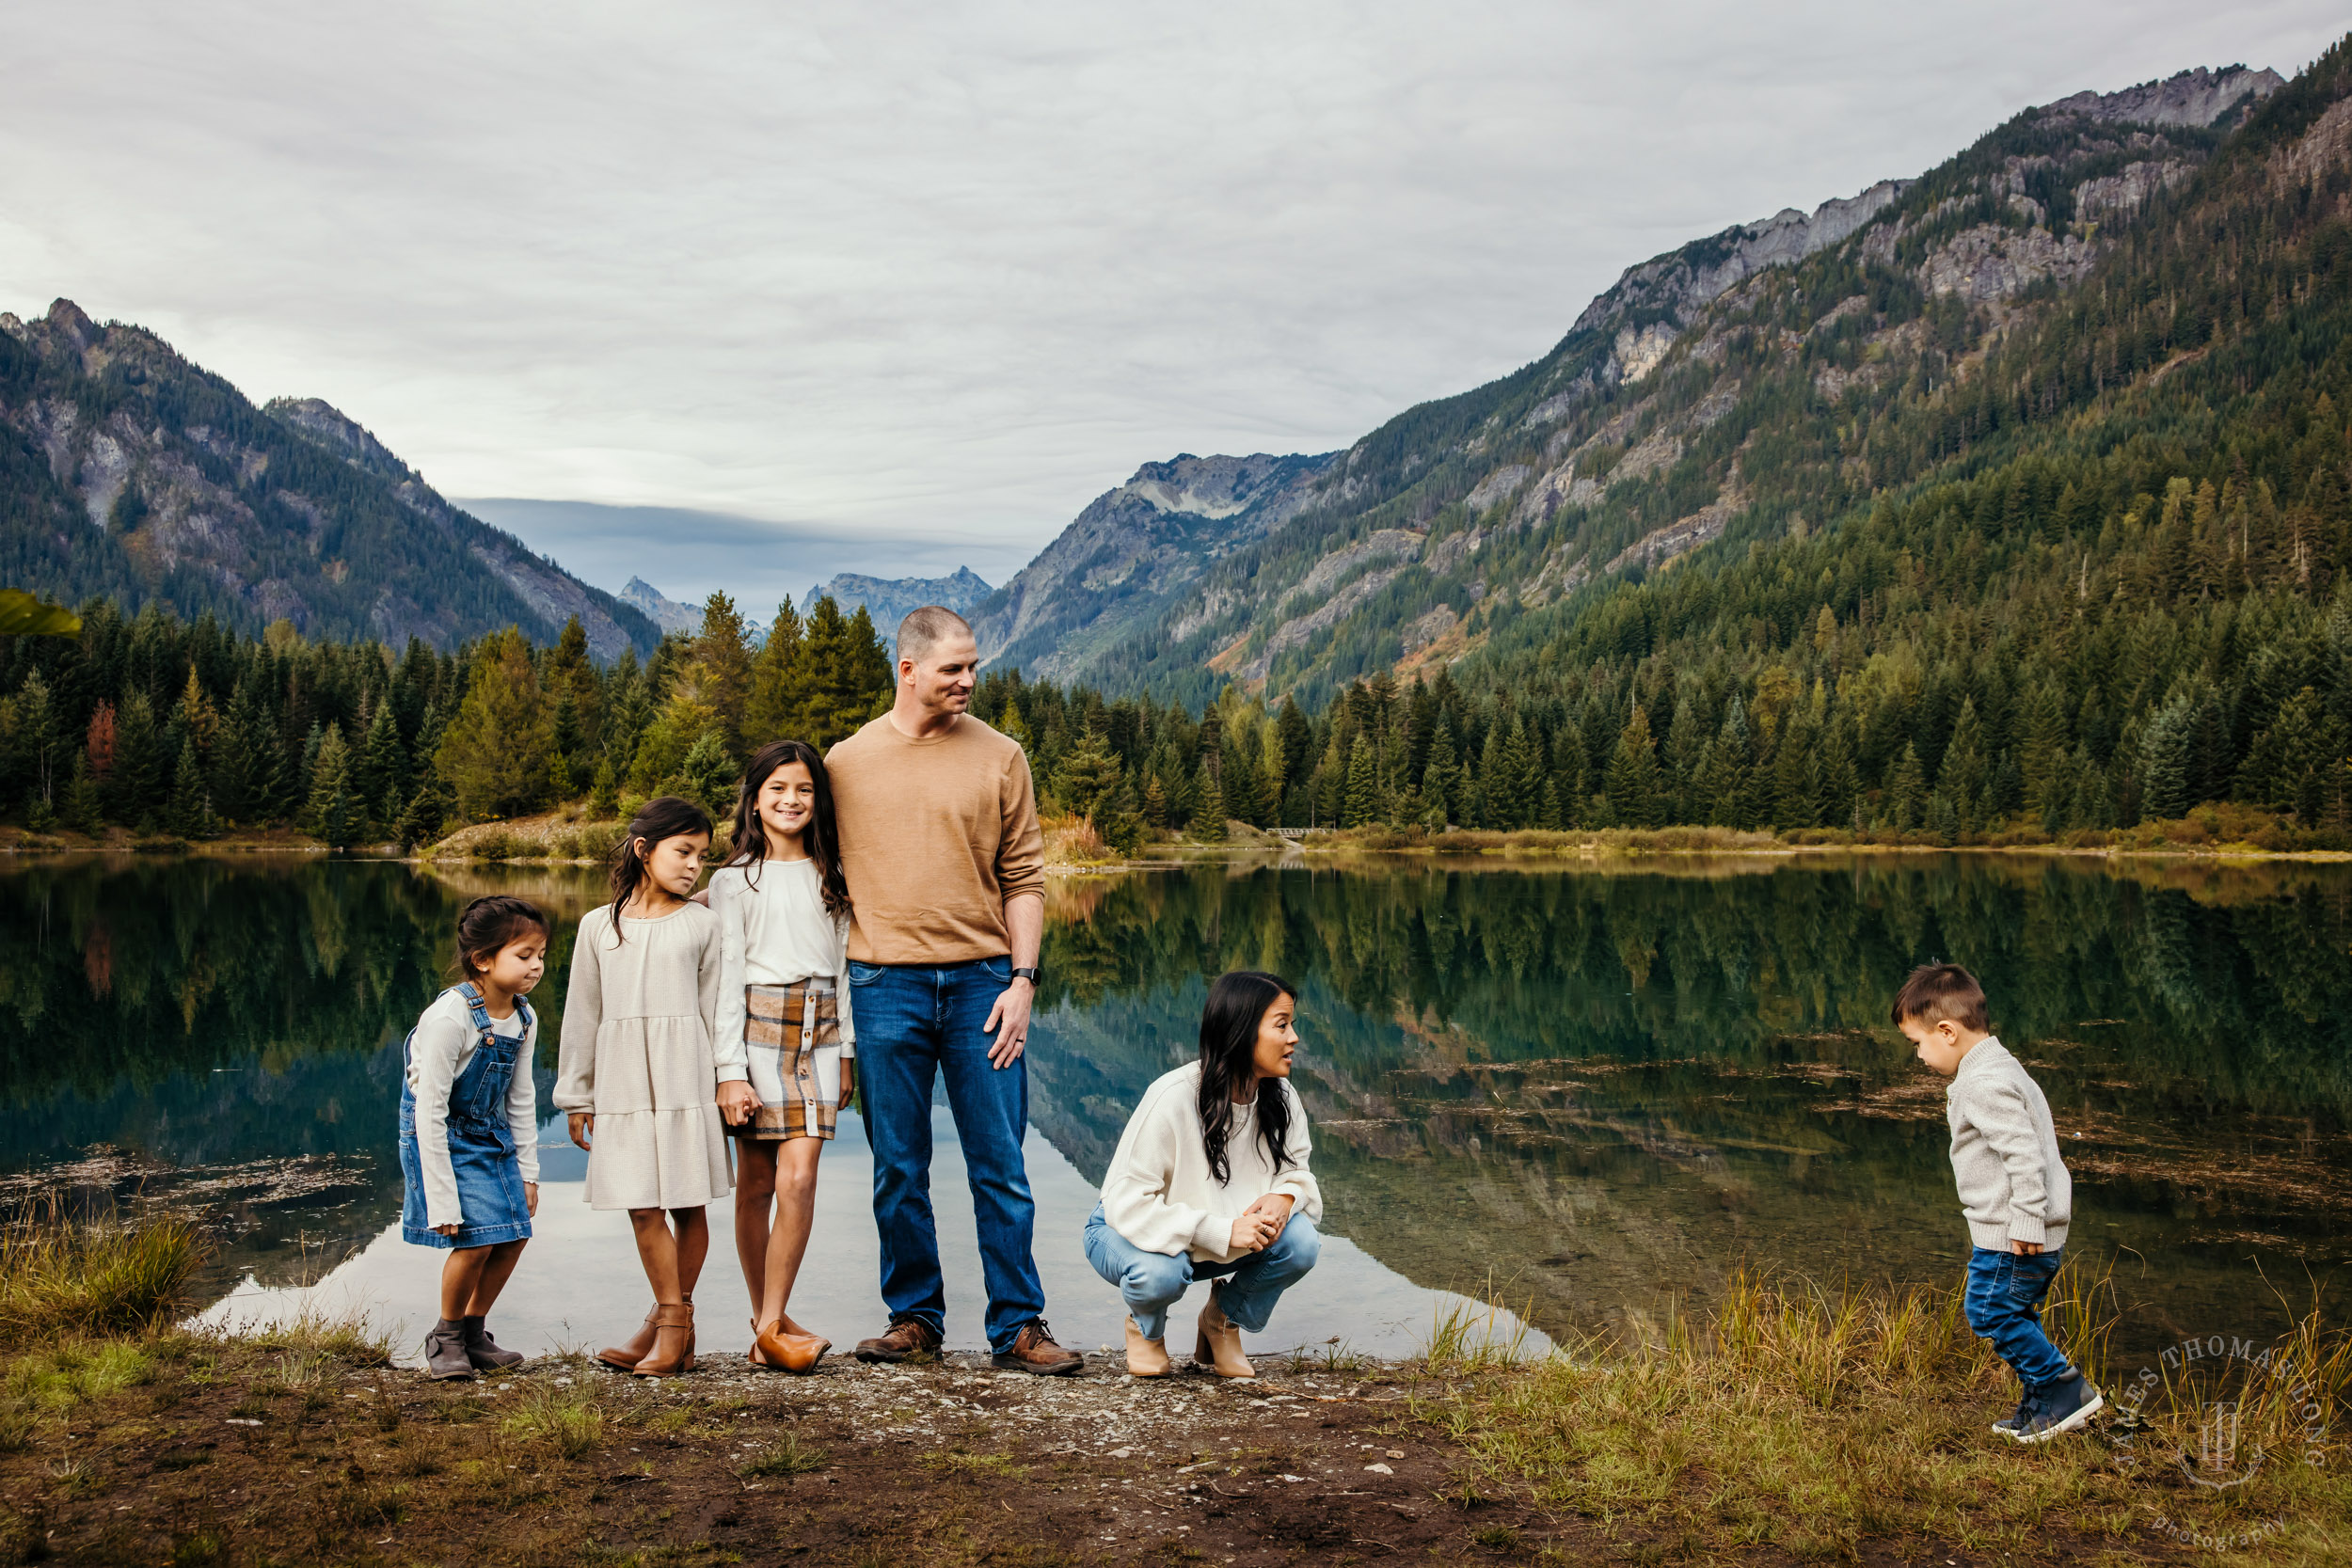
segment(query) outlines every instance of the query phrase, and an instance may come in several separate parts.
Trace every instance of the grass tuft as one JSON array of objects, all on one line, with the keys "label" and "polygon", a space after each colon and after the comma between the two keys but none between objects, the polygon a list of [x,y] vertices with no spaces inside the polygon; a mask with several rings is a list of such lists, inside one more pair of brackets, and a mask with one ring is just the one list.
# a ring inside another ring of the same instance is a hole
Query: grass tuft
[{"label": "grass tuft", "polygon": [[819,1471],[829,1463],[829,1451],[803,1441],[796,1431],[786,1428],[777,1445],[762,1453],[740,1468],[739,1474],[746,1478],[792,1478]]},{"label": "grass tuft", "polygon": [[187,1285],[206,1257],[206,1245],[193,1224],[176,1217],[156,1218],[135,1227],[69,1220],[51,1208],[25,1212],[0,1227],[0,1342],[12,1344],[71,1337],[150,1333],[166,1326],[185,1304]]},{"label": "grass tuft", "polygon": [[545,1443],[567,1459],[578,1459],[595,1449],[603,1437],[605,1415],[593,1387],[578,1385],[562,1388],[544,1382],[529,1384],[500,1425],[504,1435],[528,1442]]}]

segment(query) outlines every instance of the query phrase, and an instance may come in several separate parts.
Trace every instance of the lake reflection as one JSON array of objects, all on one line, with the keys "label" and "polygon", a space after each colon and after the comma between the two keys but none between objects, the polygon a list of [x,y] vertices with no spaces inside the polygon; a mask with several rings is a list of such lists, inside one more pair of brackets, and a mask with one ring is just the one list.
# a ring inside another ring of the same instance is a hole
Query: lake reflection
[{"label": "lake reflection", "polygon": [[[1330,1230],[1364,1254],[1365,1279],[1502,1294],[1549,1332],[1708,1297],[1740,1259],[1825,1278],[1947,1279],[1966,1248],[1946,1163],[1942,1091],[1883,1022],[1887,996],[1913,962],[1951,958],[1984,977],[2002,1037],[2033,1066],[2052,1101],[2078,1184],[2073,1249],[2114,1264],[2132,1343],[2275,1323],[2280,1309],[2256,1268],[2298,1302],[2342,1255],[2352,1201],[2352,1055],[2339,1006],[2352,961],[2352,872],[2334,867],[2112,869],[2096,861],[1959,856],[1537,871],[1496,861],[1369,863],[1347,871],[1240,863],[1053,884],[1042,994],[1031,1056],[1033,1123],[1081,1203],[1146,1084],[1190,1054],[1207,975],[1236,965],[1285,972],[1303,987],[1299,1085],[1313,1117]],[[451,876],[386,863],[227,859],[36,863],[0,876],[0,1164],[40,1168],[107,1143],[175,1166],[238,1167],[214,1186],[240,1198],[219,1275],[284,1282],[381,1235],[399,1209],[389,1133],[401,1036],[442,981],[455,911],[478,892],[512,889],[549,904],[563,923],[541,996],[545,1096],[573,923],[602,895],[591,871],[491,869]],[[1393,1339],[1400,1295],[1386,1291],[1381,1328],[1317,1311],[1317,1326]],[[1075,1237],[1041,1226],[1040,1255],[1076,1250]],[[549,1180],[578,1174],[577,1159],[550,1151]],[[302,1180],[267,1163],[318,1155]]]}]

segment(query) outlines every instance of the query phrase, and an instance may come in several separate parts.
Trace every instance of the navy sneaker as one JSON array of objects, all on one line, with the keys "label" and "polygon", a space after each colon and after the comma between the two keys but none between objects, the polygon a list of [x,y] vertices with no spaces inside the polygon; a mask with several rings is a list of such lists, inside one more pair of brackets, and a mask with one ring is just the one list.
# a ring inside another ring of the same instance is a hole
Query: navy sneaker
[{"label": "navy sneaker", "polygon": [[2086,1428],[2091,1417],[2104,1407],[2104,1397],[2078,1372],[2046,1389],[2033,1404],[2027,1417],[2009,1433],[2019,1443],[2037,1443]]},{"label": "navy sneaker", "polygon": [[2014,1413],[1996,1421],[1990,1427],[1993,1433],[2006,1436],[2014,1437],[2020,1428],[2024,1426],[2030,1413],[2034,1402],[2031,1393],[2027,1392],[2021,1399]]}]

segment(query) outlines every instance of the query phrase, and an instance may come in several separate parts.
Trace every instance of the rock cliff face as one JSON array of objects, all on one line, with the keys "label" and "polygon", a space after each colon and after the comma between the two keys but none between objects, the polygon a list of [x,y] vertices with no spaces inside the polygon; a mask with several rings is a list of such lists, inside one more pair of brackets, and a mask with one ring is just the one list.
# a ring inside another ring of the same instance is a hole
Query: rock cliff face
[{"label": "rock cliff face", "polygon": [[612,657],[632,641],[650,648],[656,630],[643,616],[535,555],[515,539],[453,508],[363,428],[319,400],[283,400],[261,409],[137,326],[98,324],[62,298],[32,323],[0,313],[0,537],[9,582],[70,599],[106,593],[133,606],[157,601],[188,617],[209,612],[249,631],[281,618],[314,638],[378,637],[397,646],[414,635],[441,649],[513,623],[544,641],[578,614],[597,655]]},{"label": "rock cliff face", "polygon": [[821,595],[833,597],[846,615],[865,607],[877,631],[886,640],[893,638],[897,625],[909,611],[926,605],[938,605],[966,615],[993,592],[989,584],[967,567],[960,567],[953,575],[933,578],[911,578],[885,579],[859,574],[838,574],[826,584],[811,586],[797,608],[804,617]]},{"label": "rock cliff face", "polygon": [[[1910,387],[1973,398],[1968,379],[1983,350],[2091,274],[2118,239],[2165,200],[2185,199],[2212,153],[2282,84],[2275,71],[2195,70],[2114,93],[2084,92],[2021,115],[1934,170],[1711,235],[1627,269],[1543,358],[1484,388],[1409,410],[1343,452],[1310,458],[1191,459],[1150,466],[1091,504],[1033,564],[981,608],[984,653],[1042,675],[1202,701],[1230,680],[1318,701],[1348,679],[1387,670],[1409,673],[1473,653],[1502,624],[1630,572],[1658,572],[1721,538],[1804,525],[1823,504],[1823,475],[1797,480],[1789,433],[1820,414],[1836,446],[1834,408]],[[2352,142],[2352,120],[2322,120],[2289,157],[2324,160]],[[1858,456],[1837,471],[1842,484],[1873,470]]]},{"label": "rock cliff face", "polygon": [[1217,559],[1297,515],[1316,497],[1337,456],[1180,456],[1170,461],[1146,464],[1124,484],[1099,497],[1030,564],[970,612],[985,657],[1048,678],[1068,678],[1080,671],[1089,656],[1154,617]]}]

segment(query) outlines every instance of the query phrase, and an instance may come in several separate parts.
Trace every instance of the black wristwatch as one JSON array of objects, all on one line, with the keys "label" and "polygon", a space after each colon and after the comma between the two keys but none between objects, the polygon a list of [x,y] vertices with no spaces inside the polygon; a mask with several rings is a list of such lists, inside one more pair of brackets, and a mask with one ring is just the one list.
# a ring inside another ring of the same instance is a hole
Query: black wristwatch
[{"label": "black wristwatch", "polygon": [[1041,971],[1035,967],[1016,967],[1011,970],[1011,977],[1016,978],[1026,978],[1035,988],[1040,984]]}]

